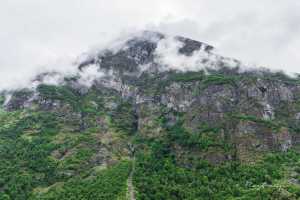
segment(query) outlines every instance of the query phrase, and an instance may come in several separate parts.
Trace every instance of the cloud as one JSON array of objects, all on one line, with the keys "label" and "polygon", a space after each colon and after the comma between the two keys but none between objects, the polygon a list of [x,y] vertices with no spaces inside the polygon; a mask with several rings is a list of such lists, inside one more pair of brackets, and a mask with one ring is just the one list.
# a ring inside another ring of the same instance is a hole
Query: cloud
[{"label": "cloud", "polygon": [[204,71],[208,68],[213,69],[217,69],[221,66],[232,67],[230,68],[240,67],[244,70],[248,69],[247,65],[242,65],[239,61],[229,58],[223,57],[212,52],[204,50],[207,48],[205,44],[198,50],[194,51],[192,55],[186,55],[179,53],[180,48],[184,47],[184,43],[180,41],[174,36],[167,36],[167,37],[159,41],[157,48],[155,51],[155,62],[162,65],[162,70],[166,70],[189,71],[197,71],[204,70]]},{"label": "cloud", "polygon": [[87,87],[91,87],[93,84],[95,80],[97,80],[101,79],[101,78],[106,76],[106,73],[104,71],[100,71],[99,68],[99,66],[95,65],[90,65],[84,68],[78,73],[80,77],[78,82],[82,85],[86,86]]},{"label": "cloud", "polygon": [[221,55],[237,58],[247,62],[270,67],[274,69],[281,69],[291,72],[300,72],[300,58],[298,54],[300,47],[300,29],[298,25],[300,17],[300,2],[293,0],[279,0],[275,2],[271,0],[251,0],[246,1],[234,0],[221,1],[217,0],[188,0],[184,1],[178,0],[155,0],[151,1],[141,0],[131,0],[127,1],[119,0],[106,1],[102,0],[91,0],[87,1],[79,0],[2,0],[0,10],[0,89],[24,84],[38,71],[43,71],[45,67],[62,70],[70,67],[58,64],[59,59],[72,59],[91,48],[102,46],[120,34],[122,35],[143,29],[154,29],[174,35],[181,35],[211,44],[216,47]]},{"label": "cloud", "polygon": [[299,24],[300,15],[298,11],[300,8],[300,2],[290,0],[273,2],[269,0],[255,1],[240,1],[236,0],[222,1],[213,0],[209,1],[201,0],[197,2],[191,0],[187,0],[183,6],[183,13],[186,13],[185,17],[178,19],[171,19],[163,21],[153,26],[158,30],[163,30],[169,33],[178,34],[208,43],[216,47],[220,55],[233,57],[254,65],[259,65],[275,69],[280,69],[289,72],[300,72],[297,67],[300,63],[299,56],[296,55],[300,48],[299,42],[300,40],[298,22]]}]

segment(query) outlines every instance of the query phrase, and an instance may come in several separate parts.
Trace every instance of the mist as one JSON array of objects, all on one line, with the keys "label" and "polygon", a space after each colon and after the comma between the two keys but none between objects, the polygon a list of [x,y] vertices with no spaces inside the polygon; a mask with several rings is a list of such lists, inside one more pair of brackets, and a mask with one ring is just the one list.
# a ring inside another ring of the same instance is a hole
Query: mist
[{"label": "mist", "polygon": [[[35,75],[45,71],[57,71],[67,74],[77,73],[75,62],[86,52],[90,52],[91,49],[101,49],[121,35],[126,35],[142,30],[154,30],[173,35],[180,35],[210,44],[216,48],[219,55],[236,58],[254,66],[262,66],[278,70],[283,70],[289,73],[300,73],[300,58],[298,54],[300,47],[300,29],[299,25],[300,19],[300,2],[292,0],[280,0],[275,2],[270,0],[250,1],[229,0],[225,2],[214,0],[190,0],[184,1],[174,0],[154,1],[134,0],[127,1],[115,0],[110,1],[98,0],[83,1],[79,0],[42,0],[2,0],[0,10],[0,22],[1,26],[0,37],[0,89],[15,88],[22,87],[30,82]],[[174,58],[174,54],[169,48],[169,56],[160,61],[175,62],[182,60],[186,63],[198,61],[184,58]],[[178,64],[173,66],[180,68]]]}]

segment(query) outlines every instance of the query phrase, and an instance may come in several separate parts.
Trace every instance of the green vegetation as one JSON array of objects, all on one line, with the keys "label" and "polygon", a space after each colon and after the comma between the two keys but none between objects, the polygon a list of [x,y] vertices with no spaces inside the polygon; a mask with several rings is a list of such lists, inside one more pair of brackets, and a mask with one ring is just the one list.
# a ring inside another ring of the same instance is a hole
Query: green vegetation
[{"label": "green vegetation", "polygon": [[167,135],[170,142],[174,142],[188,148],[196,148],[199,150],[204,150],[202,151],[208,150],[209,147],[214,146],[214,147],[218,146],[222,146],[224,141],[220,140],[218,137],[219,128],[211,128],[203,125],[198,132],[191,133],[184,129],[182,125],[182,122],[178,122],[178,123],[171,127],[167,127],[166,131],[167,131],[168,135]]},{"label": "green vegetation", "polygon": [[225,164],[217,166],[211,165],[204,160],[197,160],[195,165],[191,167],[183,166],[177,163],[172,152],[166,144],[158,143],[152,146],[152,154],[138,154],[136,174],[134,179],[138,194],[138,199],[145,200],[170,199],[191,199],[189,200],[199,199],[203,200],[208,199],[242,199],[244,200],[259,199],[269,200],[274,199],[288,199],[295,200],[300,197],[300,187],[284,181],[284,172],[287,165],[295,165],[300,159],[299,154],[291,152],[284,154],[270,154],[262,161],[254,165],[243,165],[236,162],[228,162]]},{"label": "green vegetation", "polygon": [[[104,134],[103,124],[98,124],[97,120],[109,118],[103,107],[103,100],[97,91],[92,91],[83,96],[64,86],[39,85],[38,90],[40,96],[49,102],[56,100],[60,102],[60,106],[53,110],[50,106],[45,112],[42,104],[41,107],[35,106],[30,109],[26,109],[8,112],[0,112],[0,199],[15,200],[38,199],[77,199],[82,197],[81,195],[98,199],[120,199],[126,191],[126,181],[128,177],[130,163],[126,161],[122,162],[126,156],[126,152],[122,152],[123,139],[116,133],[106,125],[108,129],[104,140],[101,139],[101,134]],[[106,159],[111,159],[111,166],[106,170]],[[109,154],[104,150],[109,148],[113,150]],[[90,187],[84,187],[81,191],[82,185],[90,185]],[[78,129],[82,124],[84,124],[84,129]],[[95,191],[92,195],[90,191]],[[109,123],[105,121],[101,123]],[[100,173],[98,169],[102,169]],[[71,192],[74,196],[70,196]]]},{"label": "green vegetation", "polygon": [[112,113],[111,116],[111,120],[114,128],[119,132],[123,132],[129,135],[131,135],[135,133],[137,128],[137,118],[134,110],[133,109],[133,105],[127,102],[121,102],[117,107]]},{"label": "green vegetation", "polygon": [[[239,107],[239,102],[235,102],[230,93],[220,93],[220,98],[202,98],[200,90],[207,90],[207,95],[225,87],[241,95],[246,104],[249,91],[238,88],[242,79],[243,85],[254,84],[258,77],[247,77],[230,73],[218,73],[213,71],[209,74],[199,72],[147,74],[137,81],[133,80],[133,87],[139,87],[143,97],[155,100],[148,103],[135,104],[132,98],[122,98],[118,92],[107,88],[93,87],[83,92],[66,85],[58,86],[41,84],[37,89],[40,100],[32,102],[31,108],[22,109],[22,98],[31,95],[30,91],[19,91],[14,95],[15,105],[11,111],[5,111],[0,108],[0,199],[9,200],[91,200],[128,200],[128,181],[133,175],[133,184],[137,200],[215,200],[250,200],[254,199],[271,200],[296,200],[300,198],[300,154],[294,149],[284,153],[277,151],[278,146],[282,147],[291,137],[290,133],[299,134],[299,124],[295,117],[300,108],[300,102],[276,102],[275,119],[267,120],[260,118],[261,113]],[[175,107],[168,105],[168,100],[162,99],[161,92],[168,92],[169,85],[175,82],[179,85],[176,95],[171,94],[176,87],[166,97],[177,103],[177,93],[183,92],[187,101],[191,101],[191,107],[185,111],[176,111]],[[286,84],[288,78],[277,73],[274,78],[280,78]],[[76,77],[70,77],[65,81],[76,81]],[[5,99],[0,94],[0,105]],[[259,105],[256,101],[252,105]],[[276,131],[281,134],[275,135]],[[186,96],[192,94],[191,98]]]},{"label": "green vegetation", "polygon": [[4,96],[0,94],[0,108],[1,108],[5,101],[5,97]]},{"label": "green vegetation", "polygon": [[227,84],[230,85],[234,85],[236,80],[237,80],[238,77],[236,76],[227,76],[221,75],[217,74],[219,75],[208,75],[204,81],[203,82],[204,86],[203,86],[204,88],[210,85],[223,85]]},{"label": "green vegetation", "polygon": [[282,71],[278,71],[280,72],[264,72],[262,78],[266,80],[277,81],[279,80],[287,84],[300,84],[300,80],[299,77],[295,78],[286,74]]},{"label": "green vegetation", "polygon": [[130,162],[124,161],[119,164],[108,169],[101,171],[94,175],[94,177],[82,179],[83,178],[75,178],[70,180],[65,183],[56,185],[47,189],[47,191],[34,194],[32,199],[35,200],[41,199],[44,200],[76,200],[80,199],[85,200],[95,199],[100,200],[114,200],[123,199],[126,195],[127,183],[126,185],[127,180],[130,170]]},{"label": "green vegetation", "polygon": [[233,115],[229,117],[237,119],[244,121],[250,121],[255,122],[264,126],[278,131],[281,127],[284,127],[284,124],[281,122],[270,120],[258,118],[256,116],[246,115],[238,114],[240,115]]},{"label": "green vegetation", "polygon": [[[140,139],[137,143],[143,142],[148,147],[137,154],[136,172],[134,178],[134,184],[137,189],[137,197],[142,200],[173,199],[188,199],[192,200],[197,199],[201,200],[210,199],[228,199],[243,200],[262,199],[266,200],[281,199],[288,199],[295,200],[300,197],[300,186],[290,182],[290,175],[292,170],[295,175],[298,168],[294,166],[300,166],[300,154],[292,151],[285,153],[276,152],[267,154],[255,163],[241,163],[239,160],[231,159],[216,165],[209,162],[196,156],[188,155],[197,153],[201,155],[206,152],[211,148],[215,150],[219,148],[228,153],[234,148],[220,138],[220,129],[215,127],[210,127],[205,124],[200,125],[199,132],[188,132],[183,126],[183,121],[179,120],[174,126],[167,126],[165,117],[160,117],[160,121],[163,127],[165,127],[167,134],[163,137],[155,139]],[[254,121],[268,127],[274,127],[274,124],[260,120],[252,116],[242,116],[234,116],[240,120]],[[180,151],[181,155],[178,155],[178,145],[186,149]],[[299,174],[293,177],[300,181]],[[187,151],[187,157],[183,157],[185,151]],[[183,161],[182,159],[188,159],[188,163]]]},{"label": "green vegetation", "polygon": [[78,96],[68,88],[64,86],[58,86],[41,84],[41,85],[38,86],[37,90],[41,96],[45,99],[52,100],[59,100],[63,102],[68,103],[72,106],[73,109],[77,110],[80,101]]},{"label": "green vegetation", "polygon": [[[49,137],[57,127],[55,122],[51,117],[44,113],[36,117],[34,116],[25,116],[21,117],[22,113],[18,113],[14,117],[10,116],[8,120],[12,122],[11,126],[6,127],[0,131],[0,189],[1,187],[0,197],[6,196],[9,199],[19,200],[28,199],[31,191],[34,187],[52,184],[59,178],[57,171],[57,163],[50,157],[50,153],[55,149],[55,145],[50,142]],[[37,137],[31,137],[30,134],[37,135]]]},{"label": "green vegetation", "polygon": [[187,82],[198,81],[202,82],[200,84],[205,88],[210,85],[216,85],[233,84],[238,80],[239,76],[226,75],[222,74],[214,73],[216,74],[205,74],[204,70],[199,72],[193,72],[179,73],[171,74],[169,79],[170,81],[181,82]]},{"label": "green vegetation", "polygon": [[204,72],[188,72],[184,73],[177,73],[172,75],[170,79],[173,81],[186,82],[196,81],[200,81],[204,79],[205,79],[205,76]]}]

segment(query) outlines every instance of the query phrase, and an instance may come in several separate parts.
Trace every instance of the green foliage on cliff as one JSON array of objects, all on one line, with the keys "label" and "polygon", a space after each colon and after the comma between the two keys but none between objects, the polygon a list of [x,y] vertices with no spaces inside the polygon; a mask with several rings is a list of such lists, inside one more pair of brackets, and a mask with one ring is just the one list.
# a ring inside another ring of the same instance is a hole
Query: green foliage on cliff
[{"label": "green foliage on cliff", "polygon": [[[38,101],[33,101],[29,108],[19,105],[28,91],[16,93],[12,100],[17,100],[10,111],[0,111],[0,199],[16,200],[90,199],[125,200],[129,175],[132,171],[136,196],[139,200],[194,199],[230,199],[234,200],[271,199],[300,199],[300,154],[291,150],[284,153],[277,151],[277,146],[291,145],[289,141],[290,137],[296,137],[298,124],[295,116],[300,108],[299,102],[276,102],[275,119],[269,120],[261,118],[261,110],[252,109],[247,103],[260,104],[251,95],[260,97],[259,89],[237,89],[242,79],[244,85],[255,84],[257,77],[248,77],[226,73],[216,73],[191,72],[181,73],[174,72],[158,74],[142,75],[142,80],[137,80],[132,87],[140,87],[141,97],[146,99],[144,103],[136,104],[132,98],[123,98],[119,92],[112,89],[92,87],[86,91],[79,91],[67,85],[56,86],[41,84],[37,88]],[[252,162],[243,160],[238,156],[246,156],[250,154],[256,160]],[[232,97],[237,94],[243,96],[243,106]],[[175,103],[180,109],[187,104],[190,108],[175,111]],[[171,92],[168,91],[170,84],[176,82]],[[277,74],[287,85],[287,78]],[[296,135],[287,135],[288,130]],[[206,90],[204,98],[200,92]],[[4,97],[0,98],[0,104],[4,102]],[[286,131],[280,135],[281,127]],[[167,92],[164,96],[160,92]]]},{"label": "green foliage on cliff", "polygon": [[277,130],[286,125],[281,122],[275,121],[268,119],[262,119],[252,115],[244,115],[240,114],[238,115],[233,115],[230,117],[235,118],[244,121],[251,121],[262,125],[266,127],[271,128],[275,130]]},{"label": "green foliage on cliff", "polygon": [[78,105],[80,100],[78,96],[68,88],[64,86],[58,86],[41,84],[41,85],[38,86],[37,90],[42,97],[47,100],[59,100],[63,102],[68,103],[76,110],[77,109],[79,109]]},{"label": "green foliage on cliff", "polygon": [[[12,124],[0,130],[0,188],[3,190],[0,192],[1,196],[5,195],[11,197],[8,199],[14,199],[19,200],[28,199],[31,191],[34,187],[46,185],[54,183],[59,177],[57,173],[57,163],[49,157],[51,152],[55,149],[55,145],[51,143],[50,136],[56,129],[56,124],[52,117],[47,115],[46,113],[40,113],[36,116],[26,116],[24,113],[20,113],[10,117]],[[36,137],[31,137],[30,134],[36,134]],[[16,119],[16,123],[12,121]]]},{"label": "green foliage on cliff", "polygon": [[133,105],[128,102],[122,102],[112,111],[111,116],[111,120],[113,125],[118,132],[123,132],[127,134],[131,135],[135,133],[137,128],[137,120],[136,115],[133,109],[134,109]]},{"label": "green foliage on cliff", "polygon": [[173,81],[186,82],[196,81],[200,81],[204,79],[205,77],[205,76],[204,72],[187,72],[185,73],[177,73],[173,75],[172,75],[170,79]]},{"label": "green foliage on cliff", "polygon": [[0,93],[0,110],[5,101],[5,99],[4,95],[1,95]]},{"label": "green foliage on cliff", "polygon": [[[55,111],[44,111],[38,107],[33,109],[4,112],[0,112],[0,199],[22,200],[31,199],[77,199],[78,195],[88,196],[91,191],[99,191],[94,194],[96,199],[114,199],[124,194],[127,177],[130,164],[127,162],[121,163],[107,171],[103,169],[103,173],[98,173],[97,167],[101,168],[102,164],[106,158],[98,151],[103,151],[111,145],[109,140],[115,140],[121,144],[122,140],[118,138],[118,134],[110,133],[112,138],[108,138],[107,144],[103,144],[99,139],[102,129],[97,124],[87,123],[86,131],[77,129],[81,122],[72,120],[74,116],[78,118],[77,109],[67,110],[63,113]],[[47,96],[47,100],[57,99],[66,104],[72,103],[73,100],[80,98],[77,94],[76,98],[69,92],[64,93],[55,86],[47,87],[42,88],[43,96]],[[106,117],[103,114],[103,108],[99,108],[94,112],[85,110],[86,114],[84,118],[87,122],[92,119],[96,120],[99,117]],[[82,101],[75,102],[82,108],[89,108],[88,102],[92,101],[99,102],[91,94]],[[118,153],[119,159],[123,159],[117,149],[111,151]],[[84,187],[81,192],[82,185],[91,185],[91,187]],[[68,196],[71,192],[74,196]],[[64,185],[62,190],[60,184]],[[96,105],[100,107],[100,103]],[[56,189],[55,185],[59,185]]]},{"label": "green foliage on cliff", "polygon": [[179,122],[173,126],[169,127],[167,127],[166,131],[168,134],[168,139],[172,142],[174,142],[188,148],[195,148],[203,150],[207,150],[210,146],[222,146],[223,142],[217,137],[219,130],[216,128],[209,128],[204,126],[197,132],[191,133],[186,130],[182,125],[183,124]]},{"label": "green foliage on cliff", "polygon": [[124,161],[108,169],[105,169],[97,173],[93,177],[85,178],[75,178],[68,181],[62,184],[57,184],[52,187],[48,188],[46,192],[35,193],[31,199],[36,200],[40,199],[47,200],[73,200],[84,199],[88,200],[92,199],[103,200],[115,200],[122,199],[126,196],[127,186],[127,180],[130,170],[130,162]]},{"label": "green foliage on cliff", "polygon": [[137,159],[136,170],[135,183],[138,193],[138,199],[148,200],[161,199],[221,199],[243,199],[247,200],[254,199],[296,199],[300,197],[300,187],[286,182],[280,182],[284,177],[284,173],[286,165],[295,165],[300,159],[299,154],[291,152],[284,154],[270,154],[262,161],[254,165],[246,165],[235,162],[228,162],[225,164],[217,166],[211,165],[204,160],[198,160],[196,164],[192,168],[178,164],[174,158],[172,151],[165,151],[169,148],[164,144],[160,143],[152,146],[152,154],[139,154]]}]

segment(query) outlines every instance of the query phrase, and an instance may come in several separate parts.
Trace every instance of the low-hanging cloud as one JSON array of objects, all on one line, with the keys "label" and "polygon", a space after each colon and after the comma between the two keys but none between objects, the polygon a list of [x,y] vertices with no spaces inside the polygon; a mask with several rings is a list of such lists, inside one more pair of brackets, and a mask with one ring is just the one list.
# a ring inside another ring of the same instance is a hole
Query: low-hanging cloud
[{"label": "low-hanging cloud", "polygon": [[220,55],[236,58],[240,60],[290,72],[299,72],[300,58],[298,54],[300,47],[300,29],[298,25],[300,17],[300,2],[293,0],[279,0],[275,2],[271,0],[253,0],[249,1],[231,0],[224,1],[214,0],[188,0],[184,1],[176,0],[155,0],[151,1],[139,0],[132,0],[128,1],[116,0],[107,1],[101,0],[84,1],[80,0],[25,0],[2,0],[0,10],[0,89],[19,87],[26,84],[35,75],[45,70],[62,71],[72,71],[74,66],[59,60],[74,60],[77,56],[91,48],[101,46],[114,38],[118,35],[137,30],[146,29],[156,30],[174,35],[181,35],[205,42],[216,47]]},{"label": "low-hanging cloud", "polygon": [[216,69],[221,66],[231,67],[229,68],[241,67],[241,69],[249,68],[245,64],[243,65],[238,61],[234,59],[223,57],[214,53],[210,51],[206,51],[206,46],[208,45],[202,44],[201,48],[193,52],[192,55],[186,55],[179,52],[180,48],[184,47],[184,43],[180,41],[174,36],[167,36],[167,37],[159,41],[157,47],[155,51],[155,62],[160,64],[163,70],[189,71],[196,71],[205,70],[208,68],[212,69]]},{"label": "low-hanging cloud", "polygon": [[91,87],[93,85],[95,80],[101,79],[101,78],[106,76],[106,74],[105,72],[100,70],[98,65],[92,64],[94,65],[90,65],[84,68],[78,73],[80,78],[78,82],[82,85],[87,87]]}]

